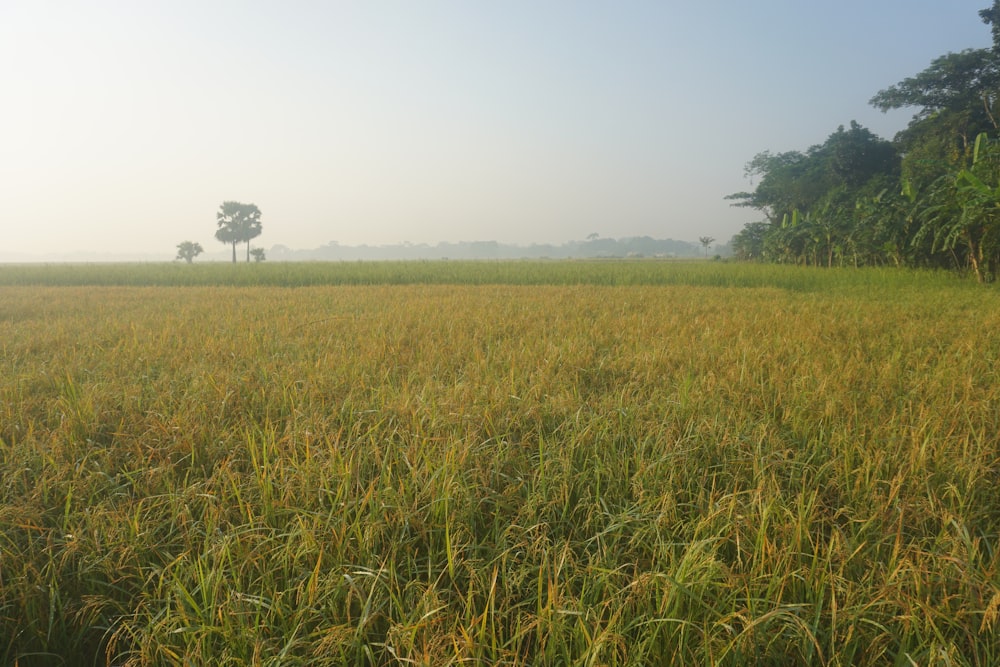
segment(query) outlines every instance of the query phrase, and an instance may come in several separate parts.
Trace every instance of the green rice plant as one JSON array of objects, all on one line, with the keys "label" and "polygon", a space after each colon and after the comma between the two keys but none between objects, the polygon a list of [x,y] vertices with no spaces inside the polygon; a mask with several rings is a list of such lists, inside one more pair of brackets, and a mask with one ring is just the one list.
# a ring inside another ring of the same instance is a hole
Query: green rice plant
[{"label": "green rice plant", "polygon": [[832,268],[818,271],[815,267],[675,260],[580,260],[463,261],[273,262],[249,264],[205,263],[190,265],[180,263],[110,264],[0,264],[0,285],[69,286],[244,286],[300,287],[324,285],[401,285],[424,284],[484,285],[680,285],[722,287],[776,287],[793,290],[812,291],[832,289],[865,290],[894,287],[898,289],[957,288],[964,283],[952,272],[874,268]]}]

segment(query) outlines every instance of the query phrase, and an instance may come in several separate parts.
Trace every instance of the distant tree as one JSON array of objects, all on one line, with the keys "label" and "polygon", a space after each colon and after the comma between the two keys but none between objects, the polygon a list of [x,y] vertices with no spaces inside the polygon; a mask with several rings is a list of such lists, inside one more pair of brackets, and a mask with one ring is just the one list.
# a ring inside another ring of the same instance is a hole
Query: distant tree
[{"label": "distant tree", "polygon": [[765,258],[766,243],[770,229],[770,223],[763,221],[759,221],[745,224],[743,229],[735,235],[730,241],[736,258],[742,260],[760,260]]},{"label": "distant tree", "polygon": [[247,262],[250,262],[250,241],[262,233],[261,212],[256,205],[230,201],[226,201],[221,205],[217,215],[217,230],[215,236],[220,242],[232,245],[232,262],[236,263],[236,245],[243,242],[247,243]]},{"label": "distant tree", "polygon": [[245,241],[247,250],[247,262],[250,262],[251,254],[250,241],[259,236],[262,232],[262,225],[260,219],[261,213],[254,204],[247,205],[251,210],[251,214],[244,229],[243,240]]},{"label": "distant tree", "polygon": [[585,238],[589,241],[592,241],[598,239],[600,234],[596,233],[591,233]]},{"label": "distant tree", "polygon": [[232,245],[232,262],[236,263],[236,245],[242,241],[243,215],[243,204],[231,201],[227,201],[222,204],[217,214],[217,230],[215,234],[216,239],[223,243]]},{"label": "distant tree", "polygon": [[260,262],[265,261],[266,257],[265,254],[265,250],[262,248],[254,248],[250,250],[250,256],[252,256],[255,262]]},{"label": "distant tree", "polygon": [[699,241],[703,246],[705,250],[705,256],[707,259],[709,246],[716,240],[714,237],[707,236],[699,237]]},{"label": "distant tree", "polygon": [[176,259],[183,259],[188,263],[192,263],[194,258],[198,255],[204,252],[203,248],[198,242],[185,241],[177,245],[178,251]]}]

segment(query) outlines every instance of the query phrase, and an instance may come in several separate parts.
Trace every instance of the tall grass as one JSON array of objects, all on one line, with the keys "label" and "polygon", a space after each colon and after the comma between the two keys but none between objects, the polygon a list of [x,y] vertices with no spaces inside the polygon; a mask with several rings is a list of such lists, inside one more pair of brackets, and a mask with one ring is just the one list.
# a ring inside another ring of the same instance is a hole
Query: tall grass
[{"label": "tall grass", "polygon": [[718,262],[653,260],[485,261],[420,261],[277,263],[248,264],[206,263],[189,265],[181,263],[119,264],[0,264],[0,285],[71,286],[258,286],[293,287],[324,285],[404,285],[408,284],[521,285],[680,285],[726,287],[775,287],[804,291],[828,290],[832,287],[867,289],[893,287],[908,289],[956,286],[961,281],[954,273],[877,268],[817,270],[813,267]]},{"label": "tall grass", "polygon": [[884,286],[873,282],[797,291],[778,287],[671,285],[327,285],[298,287],[2,287],[0,297],[0,660],[6,664],[425,664],[991,665],[1000,662],[1000,494],[1000,313],[995,292],[946,283]]}]

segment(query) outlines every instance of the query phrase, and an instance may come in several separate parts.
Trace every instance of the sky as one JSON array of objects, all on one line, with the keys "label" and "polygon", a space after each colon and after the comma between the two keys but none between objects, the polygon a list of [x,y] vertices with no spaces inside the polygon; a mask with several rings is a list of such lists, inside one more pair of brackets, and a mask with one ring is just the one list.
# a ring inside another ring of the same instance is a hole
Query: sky
[{"label": "sky", "polygon": [[648,236],[693,241],[708,235],[724,243],[759,214],[730,206],[726,194],[752,189],[743,168],[759,151],[805,150],[853,119],[887,139],[906,126],[915,109],[883,114],[867,104],[874,93],[924,69],[937,55],[990,45],[990,29],[977,16],[989,0],[606,0],[486,0],[232,1],[214,0],[116,1],[1,0],[0,5],[0,259],[26,260],[85,255],[172,259],[181,240],[196,241],[213,253],[227,250],[214,238],[216,213],[224,200],[255,203],[262,212],[263,233],[253,244],[308,249],[336,241],[342,245],[490,241],[519,244],[568,242],[596,233],[604,237]]}]

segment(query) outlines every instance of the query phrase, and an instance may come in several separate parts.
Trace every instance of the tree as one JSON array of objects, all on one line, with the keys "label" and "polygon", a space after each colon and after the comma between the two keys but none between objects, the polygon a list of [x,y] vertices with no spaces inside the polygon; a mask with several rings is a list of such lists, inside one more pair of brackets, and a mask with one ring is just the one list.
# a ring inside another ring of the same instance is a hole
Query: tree
[{"label": "tree", "polygon": [[848,253],[855,264],[874,253],[858,244],[868,236],[856,227],[862,221],[856,210],[858,198],[870,198],[898,178],[899,159],[892,144],[880,138],[853,120],[848,128],[841,126],[820,145],[813,146],[804,152],[797,151],[775,154],[766,151],[758,154],[745,168],[745,175],[758,181],[754,192],[730,195],[733,205],[758,210],[766,217],[767,227],[755,226],[733,240],[739,256],[762,258],[777,261],[831,266],[837,261],[843,263]]},{"label": "tree", "polygon": [[742,260],[761,260],[765,258],[765,242],[770,229],[770,224],[764,220],[745,224],[743,229],[731,238],[730,242],[735,258]]},{"label": "tree", "polygon": [[1000,147],[984,133],[976,139],[972,166],[953,175],[944,176],[936,182],[927,197],[927,204],[922,216],[924,223],[916,234],[916,240],[929,236],[933,239],[932,251],[947,251],[957,259],[964,258],[979,283],[994,280],[996,267],[1000,260]]},{"label": "tree", "polygon": [[203,248],[198,242],[185,241],[177,245],[178,253],[176,259],[182,259],[190,264],[196,256],[204,252]]},{"label": "tree", "polygon": [[262,248],[254,248],[250,250],[250,254],[253,258],[255,262],[260,262],[265,261],[266,257],[265,254],[265,250]]},{"label": "tree", "polygon": [[994,0],[991,7],[978,12],[981,20],[992,28],[992,48],[968,49],[938,57],[923,71],[877,93],[869,102],[881,111],[915,106],[917,111],[907,129],[897,135],[897,143],[903,155],[902,168],[903,191],[909,201],[897,198],[911,213],[908,218],[916,229],[912,234],[910,249],[923,262],[934,264],[950,259],[960,268],[969,268],[980,282],[994,279],[998,261],[998,235],[1000,231],[1000,176],[997,147],[985,134],[1000,131],[1000,0]]},{"label": "tree", "polygon": [[892,143],[882,139],[852,119],[849,129],[845,130],[843,125],[839,126],[836,132],[830,135],[824,145],[831,179],[835,187],[842,186],[855,190],[868,182],[874,177],[881,174],[894,174],[898,172],[899,159]]},{"label": "tree", "polygon": [[243,240],[245,241],[247,250],[247,262],[250,262],[251,254],[250,241],[259,236],[262,232],[262,225],[260,219],[261,213],[254,204],[249,204],[250,213],[243,231]]},{"label": "tree", "polygon": [[255,204],[244,204],[233,201],[226,201],[221,205],[217,215],[217,230],[214,236],[222,243],[232,245],[232,262],[236,263],[236,244],[243,242],[247,243],[247,261],[250,262],[250,241],[262,233],[261,212]]},{"label": "tree", "polygon": [[1000,87],[1000,73],[997,56],[989,49],[972,49],[939,57],[924,71],[876,94],[869,103],[882,111],[911,107],[918,108],[907,128],[897,134],[896,142],[902,154],[902,175],[922,191],[937,179],[964,167],[971,157],[972,145],[979,133],[998,130],[998,91]]},{"label": "tree", "polygon": [[918,109],[908,127],[897,135],[896,141],[903,156],[903,176],[922,192],[938,178],[967,166],[975,139],[980,133],[1000,131],[1000,10],[1000,0],[994,0],[992,7],[979,12],[980,18],[991,27],[994,43],[992,48],[968,49],[938,57],[923,71],[879,92],[869,102],[883,112],[909,107]]},{"label": "tree", "polygon": [[705,250],[705,256],[707,259],[709,247],[716,239],[713,237],[707,236],[699,237],[699,241],[703,246]]},{"label": "tree", "polygon": [[890,144],[854,122],[830,135],[825,143],[802,152],[760,153],[746,166],[745,174],[757,183],[755,190],[728,196],[734,205],[760,210],[767,220],[747,225],[732,241],[737,257],[830,266],[838,264],[871,265],[951,266],[967,270],[983,282],[996,279],[1000,270],[1000,140],[989,139],[1000,131],[1000,0],[996,0],[978,16],[992,28],[992,48],[970,49],[936,58],[925,70],[875,94],[869,103],[883,111],[913,106],[917,110],[907,128]]},{"label": "tree", "polygon": [[730,195],[725,199],[735,200],[734,206],[750,208],[761,211],[771,223],[778,223],[786,216],[797,210],[809,210],[829,188],[824,154],[821,146],[813,146],[805,153],[794,151],[776,154],[767,151],[757,154],[746,166],[744,172],[749,179],[759,179],[757,186],[752,193],[743,192]]},{"label": "tree", "polygon": [[1000,62],[997,54],[991,49],[967,49],[957,53],[950,53],[935,59],[928,68],[916,75],[878,92],[869,103],[884,112],[905,107],[920,107],[915,120],[928,118],[941,111],[973,111],[981,123],[986,123],[995,130],[999,128],[997,121],[998,85],[1000,81]]}]

